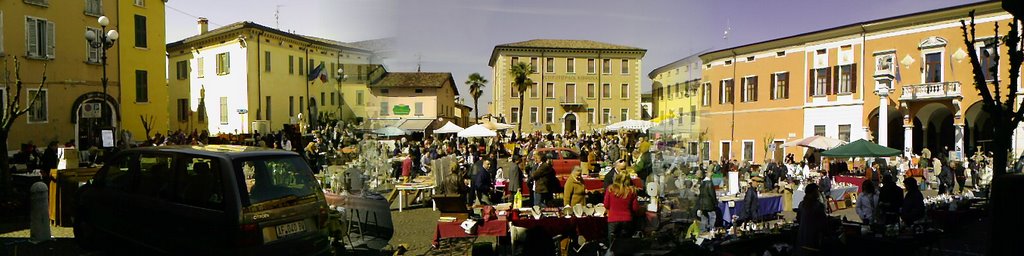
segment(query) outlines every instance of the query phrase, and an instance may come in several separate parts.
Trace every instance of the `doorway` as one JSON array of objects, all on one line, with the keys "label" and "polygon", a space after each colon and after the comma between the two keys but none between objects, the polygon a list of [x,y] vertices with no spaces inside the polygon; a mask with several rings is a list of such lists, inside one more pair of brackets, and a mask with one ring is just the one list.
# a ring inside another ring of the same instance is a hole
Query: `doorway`
[{"label": "doorway", "polygon": [[570,112],[571,113],[567,113],[565,117],[564,117],[563,132],[572,131],[577,131],[577,118],[575,114]]}]

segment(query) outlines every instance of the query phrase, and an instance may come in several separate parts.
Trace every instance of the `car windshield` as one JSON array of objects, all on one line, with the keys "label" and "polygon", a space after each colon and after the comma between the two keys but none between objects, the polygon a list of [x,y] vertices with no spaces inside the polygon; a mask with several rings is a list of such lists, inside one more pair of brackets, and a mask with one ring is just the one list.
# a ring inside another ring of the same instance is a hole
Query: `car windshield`
[{"label": "car windshield", "polygon": [[244,185],[245,191],[248,195],[248,201],[242,200],[247,205],[254,205],[279,199],[294,198],[302,198],[313,195],[318,190],[318,184],[307,164],[297,156],[284,156],[286,157],[257,158],[237,159],[235,165],[244,176]]}]

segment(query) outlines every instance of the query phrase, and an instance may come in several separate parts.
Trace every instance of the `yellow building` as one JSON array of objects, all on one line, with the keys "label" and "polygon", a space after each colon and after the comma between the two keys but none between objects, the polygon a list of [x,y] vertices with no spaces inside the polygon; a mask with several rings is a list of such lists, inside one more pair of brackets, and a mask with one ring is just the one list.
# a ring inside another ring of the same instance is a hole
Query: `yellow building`
[{"label": "yellow building", "polygon": [[[291,33],[248,22],[238,22],[213,30],[208,30],[208,21],[201,17],[198,22],[199,31],[197,35],[167,44],[169,77],[168,87],[170,91],[168,109],[171,114],[171,129],[192,130],[208,130],[211,134],[226,133],[249,133],[262,130],[278,131],[285,124],[307,123],[312,124],[329,119],[355,120],[368,117],[366,109],[373,101],[365,85],[385,72],[380,65],[371,65],[372,52],[341,42]],[[320,77],[311,73],[321,69]],[[339,74],[338,69],[343,69],[344,74]],[[205,113],[199,107],[202,102]]]},{"label": "yellow building", "polygon": [[[142,114],[158,116],[165,110],[155,111],[135,104],[134,85],[130,88],[132,95],[126,95],[120,85],[120,81],[135,81],[135,70],[149,71],[146,83],[150,88],[144,96],[150,98],[150,105],[162,105],[163,89],[163,47],[140,49],[134,47],[135,39],[160,44],[164,41],[164,2],[158,0],[134,1],[146,7],[134,6],[133,1],[93,0],[81,1],[26,0],[0,2],[0,57],[9,72],[14,72],[14,58],[20,59],[21,76],[25,84],[20,99],[26,105],[30,91],[34,95],[40,83],[45,65],[47,80],[37,102],[26,115],[16,120],[7,143],[14,145],[30,142],[42,146],[52,141],[66,142],[75,139],[80,147],[102,146],[101,130],[112,130],[116,135],[119,126],[135,134],[134,140],[145,139],[138,116]],[[106,52],[107,59],[106,74],[108,78],[107,95],[103,94],[102,78],[104,74],[100,48],[91,48],[85,36],[87,30],[100,33],[101,26],[97,20],[102,16],[108,17],[109,23],[105,29],[118,31],[121,35]],[[147,17],[147,26],[136,28],[131,20],[121,23],[125,19],[137,15]],[[11,94],[3,100],[11,99],[15,92],[9,92],[15,85],[9,84],[0,89],[0,93]],[[125,138],[115,135],[115,141]],[[141,31],[137,39],[135,31]],[[148,62],[153,65],[137,65]]]},{"label": "yellow building", "polygon": [[451,73],[429,72],[388,72],[377,82],[369,84],[369,88],[376,101],[377,113],[370,113],[370,119],[371,127],[376,128],[393,125],[406,130],[417,132],[426,132],[439,127],[450,121],[458,124],[459,118],[457,114],[459,105],[454,100],[459,94]]},{"label": "yellow building", "polygon": [[687,142],[687,148],[692,155],[697,155],[697,140],[701,131],[700,126],[700,114],[701,108],[699,91],[702,65],[699,55],[692,55],[654,69],[647,75],[652,81],[652,94],[653,100],[652,113],[659,125],[659,131],[667,131],[676,139]]},{"label": "yellow building", "polygon": [[167,83],[165,32],[165,0],[134,0],[132,1],[117,1],[118,19],[124,21],[118,29],[123,47],[119,48],[120,57],[119,81],[126,81],[128,85],[120,87],[119,97],[121,104],[122,120],[121,118],[122,129],[131,133],[134,141],[142,141],[146,139],[146,131],[143,123],[144,119],[151,131],[150,136],[160,133],[166,134],[169,127]]},{"label": "yellow building", "polygon": [[[522,110],[523,132],[548,131],[559,133],[569,131],[588,132],[616,122],[632,119],[641,120],[641,89],[640,72],[646,49],[585,40],[559,40],[538,39],[527,41],[498,45],[494,47],[489,63],[493,76],[491,114],[502,117],[511,124],[519,124],[518,116]],[[520,62],[530,63],[536,71],[528,77],[534,82],[521,98],[513,83],[513,78],[510,74],[511,65]],[[524,100],[523,110],[519,109],[520,100]]]},{"label": "yellow building", "polygon": [[[710,129],[711,155],[758,162],[768,159],[777,159],[787,152],[802,157],[804,148],[781,148],[772,154],[765,142],[780,144],[784,141],[814,135],[820,135],[848,141],[870,139],[887,146],[904,150],[905,154],[918,153],[925,147],[934,152],[972,153],[974,146],[983,146],[991,140],[989,118],[980,108],[978,92],[972,85],[972,70],[966,51],[977,51],[985,60],[986,65],[999,65],[1001,71],[993,77],[1008,79],[1007,58],[993,63],[990,53],[1007,51],[984,40],[975,45],[964,47],[959,20],[968,19],[969,10],[977,10],[977,38],[994,38],[993,22],[1008,22],[1012,17],[1001,9],[997,1],[959,6],[858,23],[710,52],[700,56],[704,63],[701,95],[708,110],[700,113],[708,118],[700,126]],[[1020,139],[1014,136],[1016,152],[1021,151]],[[878,129],[878,119],[884,120],[882,129]]]}]

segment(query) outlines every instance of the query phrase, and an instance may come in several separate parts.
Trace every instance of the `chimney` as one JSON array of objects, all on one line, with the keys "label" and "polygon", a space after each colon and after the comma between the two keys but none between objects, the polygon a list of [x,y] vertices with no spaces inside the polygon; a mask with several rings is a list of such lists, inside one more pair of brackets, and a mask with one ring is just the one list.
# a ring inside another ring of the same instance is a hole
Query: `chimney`
[{"label": "chimney", "polygon": [[202,35],[208,32],[208,19],[203,17],[199,17],[198,19],[198,23],[199,35]]}]

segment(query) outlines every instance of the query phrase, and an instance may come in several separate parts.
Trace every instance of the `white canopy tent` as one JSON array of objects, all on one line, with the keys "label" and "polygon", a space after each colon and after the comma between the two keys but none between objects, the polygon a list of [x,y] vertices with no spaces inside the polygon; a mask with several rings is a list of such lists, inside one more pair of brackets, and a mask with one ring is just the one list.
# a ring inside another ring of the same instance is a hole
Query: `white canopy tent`
[{"label": "white canopy tent", "polygon": [[469,127],[463,130],[458,132],[458,137],[464,138],[483,137],[493,137],[498,136],[496,132],[487,128],[480,124],[478,124]]},{"label": "white canopy tent", "polygon": [[449,121],[443,126],[433,131],[433,133],[438,134],[442,134],[457,133],[464,130],[464,128],[458,126]]},{"label": "white canopy tent", "polygon": [[648,121],[640,120],[635,120],[631,119],[612,124],[605,127],[605,130],[610,131],[617,131],[621,129],[638,130],[646,131],[648,129],[655,126],[656,124],[652,122]]}]

